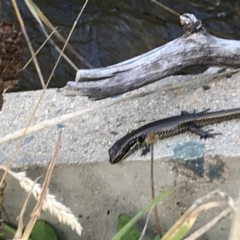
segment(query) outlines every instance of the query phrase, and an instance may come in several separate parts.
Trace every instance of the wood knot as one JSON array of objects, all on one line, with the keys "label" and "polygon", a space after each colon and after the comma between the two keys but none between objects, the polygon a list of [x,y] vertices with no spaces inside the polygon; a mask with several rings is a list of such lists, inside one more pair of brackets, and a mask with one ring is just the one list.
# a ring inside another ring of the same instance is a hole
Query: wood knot
[{"label": "wood knot", "polygon": [[186,14],[181,15],[180,18],[180,22],[186,35],[188,35],[188,36],[194,33],[196,33],[205,29],[203,28],[202,24],[203,23],[192,14],[184,13]]}]

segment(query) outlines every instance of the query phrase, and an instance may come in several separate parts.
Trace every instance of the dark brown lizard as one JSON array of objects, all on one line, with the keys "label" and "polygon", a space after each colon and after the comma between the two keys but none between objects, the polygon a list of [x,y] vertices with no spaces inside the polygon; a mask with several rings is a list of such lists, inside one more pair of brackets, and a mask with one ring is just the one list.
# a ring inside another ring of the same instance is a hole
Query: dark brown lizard
[{"label": "dark brown lizard", "polygon": [[114,164],[119,162],[140,148],[144,148],[141,155],[145,155],[149,150],[149,145],[146,140],[150,132],[154,132],[158,136],[159,140],[183,133],[187,131],[190,131],[198,135],[202,138],[212,138],[216,135],[219,135],[219,133],[210,133],[211,130],[205,132],[201,127],[213,124],[240,118],[240,108],[236,108],[234,109],[224,110],[212,112],[208,112],[209,109],[198,113],[195,112],[191,113],[183,111],[182,110],[181,115],[174,116],[149,123],[139,128],[134,130],[115,142],[109,150],[109,159],[110,163]]}]

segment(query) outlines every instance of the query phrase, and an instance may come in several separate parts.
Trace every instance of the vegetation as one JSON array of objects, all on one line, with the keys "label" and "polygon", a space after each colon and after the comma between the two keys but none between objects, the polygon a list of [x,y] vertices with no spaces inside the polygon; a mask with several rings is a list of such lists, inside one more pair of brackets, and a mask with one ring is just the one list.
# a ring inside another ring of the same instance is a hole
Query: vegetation
[{"label": "vegetation", "polygon": [[[71,35],[83,11],[87,4],[88,0],[84,4],[66,40],[61,36],[44,15],[31,0],[24,0],[33,15],[40,25],[48,40],[52,42],[60,52],[59,57],[46,83],[42,76],[41,70],[35,57],[38,51],[34,52],[17,4],[16,0],[12,0],[12,4],[14,8],[22,29],[22,31],[27,42],[34,62],[40,78],[43,88],[42,92],[25,127],[24,131],[13,134],[14,138],[20,137],[19,141],[11,157],[7,166],[0,166],[4,173],[0,183],[1,197],[0,201],[1,211],[2,213],[3,200],[5,184],[5,178],[7,174],[19,181],[20,185],[28,194],[26,201],[19,216],[17,230],[5,223],[3,227],[3,232],[0,239],[6,239],[10,237],[5,234],[11,234],[11,238],[25,240],[44,240],[42,239],[54,240],[58,239],[57,235],[51,225],[45,221],[37,221],[41,214],[42,209],[46,209],[58,218],[59,222],[69,225],[80,236],[82,232],[82,227],[75,216],[72,214],[71,210],[56,200],[54,196],[48,193],[48,187],[61,144],[61,134],[59,135],[53,155],[52,159],[49,163],[46,175],[42,187],[37,182],[38,178],[34,181],[27,177],[25,172],[15,172],[11,170],[11,166],[18,152],[27,133],[29,133],[30,125],[35,115],[39,105],[61,57],[66,58],[70,65],[76,70],[76,67],[63,53],[66,47],[75,52],[68,43]],[[155,198],[153,169],[153,159],[154,133],[148,137],[151,144],[151,159],[150,163],[151,175],[151,183],[152,201],[131,220],[125,213],[119,216],[118,221],[117,233],[111,240],[128,240],[143,239],[147,227],[151,212],[154,211],[157,234],[154,239],[169,240],[176,240],[185,239],[189,240],[196,239],[212,227],[224,217],[228,215],[233,211],[237,211],[236,217],[238,216],[240,209],[232,198],[225,193],[219,190],[214,191],[201,198],[196,200],[193,204],[169,230],[163,235],[160,222],[161,217],[158,216],[156,204],[163,200],[170,195],[171,197],[171,192],[166,192],[161,194]],[[200,213],[220,206],[227,206],[225,210],[220,213],[203,227],[186,238]],[[28,200],[31,194],[36,198],[37,202],[26,227],[23,225],[23,217],[27,206]],[[65,42],[61,51],[50,39],[51,35],[48,35],[44,28],[43,23],[45,23],[61,41]],[[149,211],[144,229],[141,232],[135,225],[139,218]],[[234,223],[230,240],[235,240],[240,238],[236,230],[237,224]],[[214,200],[214,196],[220,196],[223,200]],[[39,126],[34,129],[32,126],[31,131],[37,131]],[[7,86],[0,85],[5,91]],[[65,118],[69,118],[74,117],[69,115]],[[97,109],[91,109],[88,111],[93,111]],[[84,114],[84,111],[77,114]],[[29,64],[27,63],[22,70]],[[114,104],[119,103],[116,100]],[[80,55],[77,56],[82,59]],[[2,103],[0,98],[0,105]]]}]

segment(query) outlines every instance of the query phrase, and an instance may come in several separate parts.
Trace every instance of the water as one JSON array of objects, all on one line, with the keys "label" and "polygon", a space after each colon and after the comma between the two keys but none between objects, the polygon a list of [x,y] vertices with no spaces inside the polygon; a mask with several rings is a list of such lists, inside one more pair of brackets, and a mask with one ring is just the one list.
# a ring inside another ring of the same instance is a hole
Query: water
[{"label": "water", "polygon": [[[94,68],[108,66],[128,59],[143,53],[174,39],[182,35],[182,30],[179,23],[179,18],[165,10],[149,0],[121,0],[117,1],[107,0],[101,1],[93,0],[89,0],[86,8],[83,13],[71,38],[70,42],[76,51],[84,57]],[[180,14],[187,13],[193,13],[198,18],[202,20],[204,25],[211,34],[228,39],[240,39],[240,20],[239,16],[240,8],[238,1],[202,0],[164,1],[160,2]],[[35,2],[41,10],[48,18],[54,26],[57,26],[62,35],[66,38],[84,2],[80,0],[35,0]],[[25,4],[23,0],[18,0],[19,6],[35,51],[43,42],[46,39],[38,24],[34,19]],[[59,64],[57,69],[51,82],[49,87],[64,87],[67,81],[74,81],[75,77],[75,71],[63,58]],[[45,79],[47,80],[59,54],[49,42],[41,51],[38,58]],[[17,91],[39,89],[41,85],[33,63],[24,72],[15,90]],[[3,0],[1,15],[2,20],[16,23],[17,28],[20,29],[15,16],[10,0]],[[67,50],[66,53],[79,69],[88,67]],[[30,57],[29,52],[25,42],[23,58],[26,63]],[[55,39],[57,44],[62,48],[62,43]]]}]

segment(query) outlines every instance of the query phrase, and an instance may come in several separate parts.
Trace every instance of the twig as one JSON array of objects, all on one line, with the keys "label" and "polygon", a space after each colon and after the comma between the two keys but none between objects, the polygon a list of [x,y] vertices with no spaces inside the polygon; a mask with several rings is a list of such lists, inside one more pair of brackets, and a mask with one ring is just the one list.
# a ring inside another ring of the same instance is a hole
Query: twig
[{"label": "twig", "polygon": [[[155,199],[154,181],[154,149],[154,145],[157,141],[158,139],[157,135],[153,132],[151,132],[148,136],[145,143],[150,145],[151,158],[150,163],[150,174],[151,190],[152,200]],[[162,232],[159,218],[158,214],[158,210],[156,205],[154,205],[154,213],[156,228],[158,233],[161,239],[162,235]]]},{"label": "twig", "polygon": [[31,219],[28,224],[23,234],[22,239],[23,240],[28,240],[28,239],[37,220],[40,216],[43,205],[47,194],[48,188],[54,167],[56,162],[60,147],[61,143],[61,131],[60,133],[57,142],[57,143],[52,159],[49,164],[48,167],[48,168],[44,181],[42,188],[42,191],[39,198],[38,197],[38,201],[31,215]]},{"label": "twig", "polygon": [[[152,144],[150,145],[151,151],[151,164],[150,162],[151,168],[151,188],[152,196],[152,200],[155,199],[154,183],[154,179],[153,164],[153,157],[154,145]],[[154,213],[156,228],[158,233],[161,239],[162,235],[162,232],[160,224],[160,222],[158,214],[158,210],[156,205],[154,205]]]},{"label": "twig", "polygon": [[18,20],[20,24],[21,28],[26,40],[30,51],[33,58],[34,63],[43,88],[45,87],[45,84],[43,76],[41,70],[39,66],[38,61],[36,56],[34,56],[35,53],[31,43],[30,39],[26,30],[25,25],[21,16],[21,14],[19,10],[17,5],[16,0],[12,0],[12,3],[14,7],[14,9],[18,18]]}]

